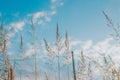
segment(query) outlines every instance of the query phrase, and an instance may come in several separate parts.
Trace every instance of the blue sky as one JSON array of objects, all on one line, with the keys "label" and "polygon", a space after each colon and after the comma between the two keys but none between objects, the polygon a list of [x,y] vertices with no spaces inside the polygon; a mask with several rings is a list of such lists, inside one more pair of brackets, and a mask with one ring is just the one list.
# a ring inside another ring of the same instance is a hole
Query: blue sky
[{"label": "blue sky", "polygon": [[[93,54],[91,53],[96,53],[95,50],[101,51],[101,45],[103,48],[103,53],[107,53],[113,55],[113,53],[119,52],[119,48],[116,48],[116,45],[111,44],[112,39],[107,37],[113,32],[109,27],[106,26],[107,22],[103,14],[102,15],[102,11],[105,11],[108,15],[115,23],[119,23],[120,19],[120,1],[118,0],[0,0],[0,15],[2,15],[3,14],[5,22],[5,26],[10,31],[8,35],[11,39],[8,43],[9,47],[13,46],[11,47],[13,48],[9,49],[10,53],[8,54],[12,55],[12,58],[15,58],[19,52],[19,46],[15,44],[19,44],[20,40],[20,34],[23,34],[24,43],[26,43],[24,47],[26,50],[24,56],[29,56],[33,53],[32,46],[30,43],[33,39],[33,37],[31,37],[31,19],[33,20],[37,33],[38,39],[36,47],[37,46],[41,47],[45,46],[41,44],[44,38],[48,41],[52,43],[52,41],[55,41],[55,37],[56,25],[58,22],[61,35],[64,39],[66,31],[68,32],[70,39],[71,43],[71,47],[75,47],[71,49],[73,49],[77,52],[81,52],[77,49],[83,49],[86,53],[90,53],[90,55],[92,55],[96,56],[98,54]],[[117,62],[118,60],[118,53],[116,57],[114,54],[114,58]],[[40,68],[44,69],[45,65],[41,63],[40,65],[44,66]],[[38,57],[43,57],[40,53]],[[43,54],[44,50],[42,47],[42,51],[41,51]],[[77,59],[79,58],[76,56],[76,60]],[[39,53],[39,49],[38,52],[36,53]],[[78,55],[80,54],[75,53]]]},{"label": "blue sky", "polygon": [[[51,17],[51,21],[47,23],[44,25],[40,25],[44,34],[42,34],[46,36],[46,35],[50,34],[48,31],[48,29],[52,31],[51,36],[52,38],[56,27],[56,23],[58,22],[60,27],[61,33],[64,33],[66,30],[73,38],[77,38],[85,40],[90,39],[92,39],[96,41],[103,39],[109,34],[109,30],[107,26],[106,27],[106,22],[105,18],[102,13],[102,11],[104,11],[114,20],[112,21],[118,22],[119,20],[119,16],[118,14],[120,13],[119,6],[119,0],[114,0],[116,1],[110,0],[95,0],[91,1],[83,0],[75,0],[77,1],[69,0],[61,0],[61,4],[62,2],[65,4],[60,7],[57,7],[56,11],[57,10],[55,15]],[[51,2],[50,0],[34,0],[36,1],[31,0],[27,1],[28,0],[24,0],[18,1],[14,0],[8,1],[10,0],[1,0],[0,3],[0,12],[4,15],[6,23],[6,24],[9,23],[14,22],[21,21],[27,18],[27,15],[30,14],[42,11],[50,11],[51,9],[51,5],[59,5],[59,3],[56,4]],[[44,32],[48,32],[48,34],[46,33],[44,33]],[[28,20],[30,20],[29,18]]]}]

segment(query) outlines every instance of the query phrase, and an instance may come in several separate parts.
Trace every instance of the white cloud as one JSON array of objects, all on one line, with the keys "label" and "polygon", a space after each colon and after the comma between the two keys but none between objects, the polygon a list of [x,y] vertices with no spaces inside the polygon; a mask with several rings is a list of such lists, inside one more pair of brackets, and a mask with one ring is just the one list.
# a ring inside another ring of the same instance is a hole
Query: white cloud
[{"label": "white cloud", "polygon": [[34,54],[34,50],[29,48],[25,53],[23,57],[24,58],[28,57]]},{"label": "white cloud", "polygon": [[[120,47],[115,44],[113,39],[111,38],[106,38],[106,39],[99,41],[96,43],[95,43],[91,40],[81,41],[83,40],[73,40],[70,42],[71,50],[74,50],[75,54],[75,58],[78,59],[79,59],[80,53],[82,51],[83,51],[85,55],[93,58],[101,58],[103,56],[108,56],[108,55],[112,57],[113,61],[115,61],[116,64],[120,64],[119,60],[120,58],[119,59],[120,53]],[[75,50],[74,48],[75,46]]]},{"label": "white cloud", "polygon": [[23,21],[19,21],[21,22],[14,22],[9,25],[10,27],[14,29],[15,32],[19,32],[17,31],[22,30],[25,25],[25,22]]},{"label": "white cloud", "polygon": [[52,12],[51,10],[51,15],[55,15],[57,13],[54,9]]},{"label": "white cloud", "polygon": [[[61,2],[60,0],[52,0],[52,2],[50,6],[50,7],[53,6],[56,8],[52,9],[51,8],[48,10],[39,11],[31,13],[28,13],[23,19],[23,20],[17,22],[16,20],[16,22],[12,22],[8,24],[7,23],[7,28],[9,32],[8,31],[7,38],[9,38],[10,39],[14,37],[16,33],[23,30],[25,25],[29,24],[31,23],[27,21],[31,21],[26,18],[32,18],[34,23],[36,24],[40,24],[41,25],[51,21],[53,15],[54,16],[57,12],[57,6],[58,8]],[[25,52],[27,53],[23,56],[28,56],[33,53],[33,51],[31,47],[30,46],[28,51]],[[20,13],[15,13],[14,16],[18,16],[19,14]]]},{"label": "white cloud", "polygon": [[52,5],[50,8],[53,10],[57,9],[56,8],[56,6]]},{"label": "white cloud", "polygon": [[44,24],[44,21],[43,20],[39,20],[38,23],[38,24],[42,25],[40,24]]},{"label": "white cloud", "polygon": [[52,3],[54,3],[58,0],[51,0]]},{"label": "white cloud", "polygon": [[47,13],[43,11],[39,12],[37,12],[33,14],[33,21],[36,22],[37,22],[38,19],[41,18],[45,17]]},{"label": "white cloud", "polygon": [[43,24],[51,21],[53,19],[51,19],[53,15],[55,15],[57,12],[57,7],[59,7],[63,5],[64,3],[60,0],[51,0],[52,4],[50,6],[50,10],[40,11],[35,12],[33,13],[27,14],[28,17],[32,17],[34,23],[39,24]]},{"label": "white cloud", "polygon": [[[50,22],[51,20],[51,16],[49,12],[45,11],[38,11],[40,12],[32,13],[31,15],[34,23],[37,24],[43,24],[47,22]],[[29,13],[28,15],[30,15]]]},{"label": "white cloud", "polygon": [[15,35],[17,32],[22,31],[25,25],[26,25],[25,21],[20,21],[16,22],[13,22],[9,24],[8,24],[6,28],[7,28],[6,31],[7,29],[7,34],[6,35],[7,39],[12,39]]},{"label": "white cloud", "polygon": [[[54,6],[54,7],[52,10],[51,7],[50,10],[40,11],[34,12],[26,15],[24,19],[23,17],[23,20],[17,22],[16,20],[16,22],[12,22],[9,24],[8,25],[9,27],[8,28],[11,32],[10,31],[7,35],[7,37],[11,38],[15,36],[16,33],[23,30],[25,25],[27,24],[27,20],[26,17],[32,17],[34,23],[35,22],[37,24],[43,24],[47,22],[50,22],[52,20],[52,16],[54,16],[57,12],[57,6],[58,8],[61,3],[59,0],[50,0],[52,1],[52,5],[51,3],[50,7],[52,6]],[[30,56],[34,54],[34,50],[32,45],[28,45],[27,49],[28,47],[27,51],[26,49],[24,56],[23,54],[23,58],[29,57]],[[14,16],[19,17],[19,13],[15,13]],[[11,46],[12,44],[13,43],[9,42],[8,45]],[[22,77],[26,79],[23,80],[27,80],[28,78],[24,76]],[[29,70],[28,66],[24,68],[27,70]],[[15,80],[19,80],[18,79],[16,76],[17,79]],[[28,21],[30,21],[29,19]],[[13,54],[15,54],[14,52]],[[12,30],[14,31],[11,31]]]},{"label": "white cloud", "polygon": [[33,47],[33,45],[29,44],[27,45],[28,47],[23,56],[23,58],[26,58],[31,56],[35,53]]},{"label": "white cloud", "polygon": [[[32,13],[28,13],[24,19],[23,17],[23,20],[16,22],[12,22],[9,24],[8,25],[9,27],[7,28],[15,30],[14,31],[14,32],[7,34],[12,37],[13,35],[14,37],[15,33],[23,29],[24,26],[28,23],[30,23],[27,21],[30,21],[25,18],[28,17],[28,18],[31,17],[32,18],[34,23],[36,24],[40,24],[41,25],[51,21],[52,19],[51,20],[52,16],[54,16],[57,12],[57,6],[58,8],[61,3],[64,4],[62,1],[63,0],[51,0],[52,4],[50,6],[50,10],[46,10],[34,12]],[[13,15],[18,17],[19,13],[20,12],[18,12]],[[55,7],[51,9],[51,6],[53,6]],[[1,16],[1,12],[0,14]]]},{"label": "white cloud", "polygon": [[71,48],[75,46],[77,46],[82,42],[78,40],[74,40],[70,42],[70,46]]},{"label": "white cloud", "polygon": [[102,41],[100,41],[93,46],[93,48],[94,50],[103,54],[104,53],[108,53],[108,51],[112,45],[111,44],[110,42],[113,40],[110,38],[108,38]]},{"label": "white cloud", "polygon": [[51,4],[51,9],[54,10],[58,7],[65,5],[63,4],[65,3],[61,0],[51,0],[52,6]]},{"label": "white cloud", "polygon": [[89,41],[84,42],[81,47],[82,47],[83,51],[84,50],[90,49],[93,44],[93,41],[91,40],[87,40]]}]

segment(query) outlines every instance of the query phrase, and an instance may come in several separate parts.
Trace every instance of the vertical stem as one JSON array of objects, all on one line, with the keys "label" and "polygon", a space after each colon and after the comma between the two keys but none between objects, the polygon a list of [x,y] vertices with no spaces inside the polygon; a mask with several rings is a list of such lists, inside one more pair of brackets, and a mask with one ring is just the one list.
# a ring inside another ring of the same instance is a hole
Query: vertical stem
[{"label": "vertical stem", "polygon": [[119,71],[117,75],[118,76],[118,80],[120,80]]},{"label": "vertical stem", "polygon": [[8,69],[8,80],[10,80],[10,71]]},{"label": "vertical stem", "polygon": [[37,60],[36,55],[37,57],[35,45],[36,41],[36,35],[34,31],[34,50],[35,54],[34,57],[35,69],[35,80],[37,80]]},{"label": "vertical stem", "polygon": [[76,80],[76,76],[75,67],[74,57],[73,52],[72,50],[72,61],[73,65],[72,63],[73,67],[73,68],[74,80]]},{"label": "vertical stem", "polygon": [[20,76],[20,80],[21,80],[21,71],[19,72]]},{"label": "vertical stem", "polygon": [[35,55],[33,56],[34,60],[34,61],[35,65],[34,63],[35,72],[34,70],[35,74],[35,80],[37,80],[37,68],[36,55],[36,50],[35,46],[36,40],[36,30],[34,26],[32,19],[31,21],[32,25],[31,28],[32,26],[34,40],[33,41],[34,45],[33,43],[34,47],[34,51]]},{"label": "vertical stem", "polygon": [[58,53],[58,79],[60,80],[60,62],[59,55],[59,51]]},{"label": "vertical stem", "polygon": [[67,70],[68,74],[68,80],[70,80],[69,75],[69,66],[67,66],[68,72]]},{"label": "vertical stem", "polygon": [[35,80],[37,80],[37,70],[36,59],[36,53],[35,56],[35,61],[34,59],[35,63]]},{"label": "vertical stem", "polygon": [[5,73],[6,69],[6,63],[7,65],[6,59],[7,57],[5,52],[3,50],[4,58],[3,62],[4,72],[3,74],[4,80],[8,79],[6,77],[6,71]]}]

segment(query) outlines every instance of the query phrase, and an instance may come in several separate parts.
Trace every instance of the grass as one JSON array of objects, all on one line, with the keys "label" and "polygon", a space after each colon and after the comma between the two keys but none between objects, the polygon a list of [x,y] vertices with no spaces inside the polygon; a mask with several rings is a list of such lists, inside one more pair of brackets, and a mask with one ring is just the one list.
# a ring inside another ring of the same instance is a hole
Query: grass
[{"label": "grass", "polygon": [[[23,74],[28,76],[27,77],[29,76],[29,80],[68,80],[98,80],[99,77],[100,79],[101,80],[120,80],[120,66],[116,66],[115,62],[113,61],[111,56],[98,55],[100,56],[101,63],[97,60],[99,59],[95,59],[84,53],[85,52],[81,50],[80,55],[78,60],[75,59],[75,55],[76,56],[74,51],[71,52],[70,45],[69,37],[67,32],[66,31],[65,38],[62,38],[60,34],[58,25],[57,23],[56,32],[56,37],[55,44],[51,45],[45,38],[44,40],[45,48],[47,53],[43,53],[49,55],[46,55],[45,59],[49,61],[51,58],[52,64],[53,65],[46,64],[46,67],[51,67],[52,65],[54,71],[50,70],[50,72],[47,68],[47,71],[43,71],[43,74],[41,69],[41,73],[40,75],[38,71],[38,67],[37,50],[35,46],[36,42],[37,44],[36,37],[37,37],[36,34],[35,25],[34,27],[33,21],[31,21],[32,35],[34,38],[32,42],[33,42],[34,56],[32,59],[34,60],[34,61],[30,63],[34,63],[34,66],[31,67],[34,69],[30,69],[33,71],[31,75],[34,75],[34,77],[30,77],[31,76],[27,73],[25,73]],[[11,62],[12,62],[11,59],[8,54],[7,47],[7,41],[10,41],[6,38],[6,34],[8,33],[5,32],[3,24],[4,24],[4,21],[2,21],[0,29],[0,55],[2,55],[1,59],[0,60],[0,80],[16,80],[16,77],[18,77],[18,71],[16,69],[16,63],[15,61],[13,65]],[[118,28],[120,27],[115,27],[112,21],[103,10],[103,13],[108,23],[108,26],[116,33],[113,35],[117,35],[113,38],[118,41],[119,41],[119,35]],[[20,36],[20,47],[21,51],[20,54],[24,54],[24,47],[23,47],[26,43],[24,44],[23,36],[24,34]],[[73,61],[71,63],[67,63],[64,67],[64,64],[65,60]],[[63,70],[66,66],[67,70],[65,70],[66,76],[67,77],[62,77],[64,76],[63,72],[64,72]],[[41,74],[44,75],[44,78],[37,78],[42,75]],[[25,79],[21,78],[21,73],[19,76],[20,76],[19,80],[23,80]],[[45,64],[44,62],[40,61],[39,63]],[[26,70],[25,66],[24,69],[25,70]],[[24,59],[23,62],[25,63]],[[41,67],[41,66],[42,65],[38,66]],[[22,73],[22,72],[23,71],[19,72]],[[51,76],[51,74],[52,75],[52,79]],[[20,65],[22,65],[21,63]],[[20,68],[19,66],[18,68]],[[52,74],[53,73],[53,76]]]}]

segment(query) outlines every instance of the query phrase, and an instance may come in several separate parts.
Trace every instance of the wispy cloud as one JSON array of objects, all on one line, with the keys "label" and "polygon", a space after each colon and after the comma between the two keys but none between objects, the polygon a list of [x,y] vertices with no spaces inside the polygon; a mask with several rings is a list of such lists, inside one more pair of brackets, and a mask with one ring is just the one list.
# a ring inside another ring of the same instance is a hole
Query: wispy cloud
[{"label": "wispy cloud", "polygon": [[79,40],[72,40],[70,43],[70,47],[72,48],[76,46],[80,45],[81,41]]},{"label": "wispy cloud", "polygon": [[50,22],[51,21],[51,17],[53,14],[54,16],[56,12],[55,11],[51,12],[43,11],[39,11],[31,14],[28,14],[28,16],[32,17],[34,23],[37,24],[43,24],[47,22]]},{"label": "wispy cloud", "polygon": [[[39,11],[39,10],[35,12],[31,13],[29,13],[26,15],[24,16],[26,17],[22,17],[24,18],[19,21],[15,21],[11,22],[8,24],[6,24],[8,31],[9,31],[7,35],[8,38],[13,38],[17,32],[23,31],[24,27],[28,24],[32,24],[29,22],[31,21],[27,19],[30,18],[28,19],[32,18],[34,23],[36,24],[43,25],[41,24],[46,24],[46,23],[51,21],[52,20],[52,16],[54,16],[57,12],[57,7],[60,7],[62,5],[60,4],[64,2],[61,0],[49,0],[51,1],[51,5],[48,7],[50,7],[49,10],[45,10]],[[16,12],[18,13],[16,13],[12,16],[17,16],[17,18],[20,13]],[[51,6],[54,6],[54,8],[51,8]],[[0,14],[1,16],[1,12]]]},{"label": "wispy cloud", "polygon": [[58,0],[51,0],[52,3],[54,3]]},{"label": "wispy cloud", "polygon": [[76,61],[78,58],[79,60],[79,58],[81,51],[83,51],[85,55],[91,57],[95,58],[99,58],[103,56],[108,56],[108,55],[112,57],[113,61],[115,61],[116,64],[119,64],[119,58],[120,60],[119,56],[120,52],[119,53],[120,48],[118,45],[117,47],[117,43],[116,45],[114,41],[112,38],[106,38],[106,39],[96,42],[96,43],[92,40],[88,40],[84,41],[80,40],[74,40],[70,41],[71,46],[71,50],[70,51],[74,50],[75,56]]},{"label": "wispy cloud", "polygon": [[14,22],[9,25],[10,27],[14,29],[15,32],[19,32],[17,31],[22,30],[25,25],[25,22],[24,21],[20,21],[18,22]]},{"label": "wispy cloud", "polygon": [[6,35],[7,38],[10,39],[14,37],[17,32],[22,31],[25,25],[26,25],[25,21],[19,21],[17,22],[13,22],[7,25],[7,27],[6,27],[8,31]]},{"label": "wispy cloud", "polygon": [[[46,24],[46,23],[51,21],[52,20],[52,16],[54,16],[57,12],[57,7],[63,6],[60,4],[63,4],[63,1],[61,0],[50,0],[51,2],[50,9],[48,10],[44,10],[31,13],[29,13],[25,16],[28,17],[32,18],[33,22],[36,24],[43,25],[41,24]],[[13,22],[8,25],[12,26],[9,28],[13,28],[14,32],[8,35],[10,36],[14,36],[15,33],[23,29],[26,24],[28,24],[27,20],[25,19],[22,20],[24,21],[17,22]],[[25,52],[24,57],[26,57],[31,56],[34,52],[35,51],[31,48],[34,46],[30,45],[29,44],[28,50]],[[54,8],[51,8],[52,5]]]},{"label": "wispy cloud", "polygon": [[92,40],[88,40],[84,42],[83,43],[81,46],[83,50],[86,50],[92,47],[93,43],[93,41]]},{"label": "wispy cloud", "polygon": [[[30,20],[27,20],[26,17],[31,18],[32,18],[34,23],[36,24],[43,25],[41,24],[46,24],[46,23],[51,21],[52,20],[52,16],[54,16],[57,12],[57,7],[63,6],[61,4],[65,3],[61,0],[51,0],[51,2],[50,8],[49,10],[44,10],[31,13],[29,13],[26,15],[25,16],[21,21],[12,22],[9,24],[7,24],[7,25],[9,29],[13,29],[14,31],[14,32],[7,34],[12,37],[13,36],[15,36],[15,33],[23,30],[23,29],[25,25],[30,23]],[[14,14],[14,16],[18,16],[20,13],[19,14],[18,12]],[[51,7],[55,7],[53,8],[51,8]]]},{"label": "wispy cloud", "polygon": [[50,10],[46,11],[47,10],[39,11],[32,13],[31,13],[26,16],[32,17],[32,18],[34,22],[34,23],[39,24],[43,24],[47,22],[49,22],[53,19],[51,19],[53,15],[54,16],[57,12],[57,7],[59,7],[63,5],[64,3],[60,0],[51,0]]}]

